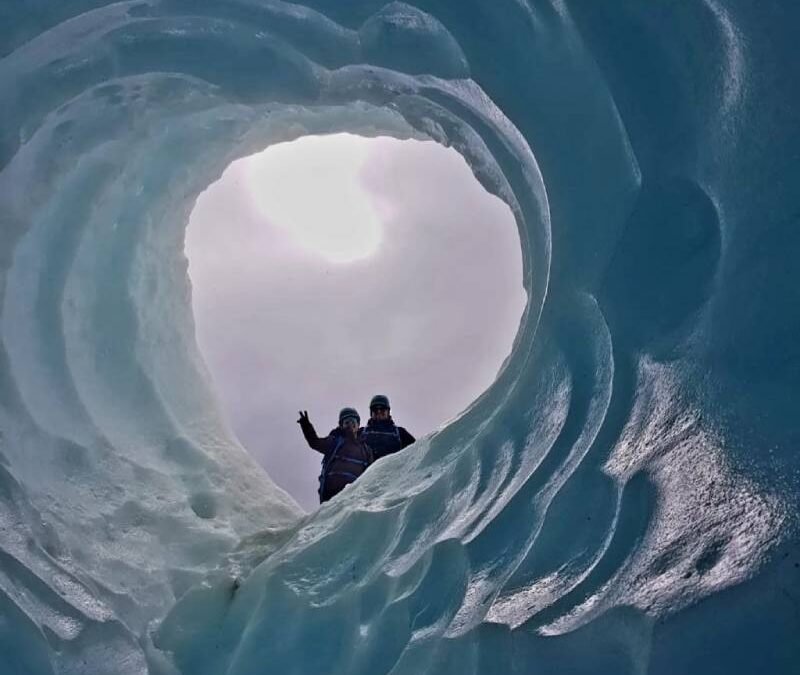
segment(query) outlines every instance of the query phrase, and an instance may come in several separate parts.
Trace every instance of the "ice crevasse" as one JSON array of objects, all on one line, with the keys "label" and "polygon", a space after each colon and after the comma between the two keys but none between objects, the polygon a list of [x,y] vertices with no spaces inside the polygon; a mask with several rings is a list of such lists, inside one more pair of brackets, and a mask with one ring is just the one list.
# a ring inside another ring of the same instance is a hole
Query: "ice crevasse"
[{"label": "ice crevasse", "polygon": [[[110,4],[98,0],[4,1],[0,7],[0,672],[11,675],[102,674],[611,674],[800,673],[800,422],[800,288],[795,271],[800,252],[800,66],[795,51],[800,5],[784,0],[616,0],[421,0],[411,3],[370,0],[135,0]],[[225,426],[195,343],[183,238],[193,201],[233,160],[279,141],[338,131],[434,140],[459,150],[483,185],[510,205],[519,227],[528,302],[512,352],[493,385],[458,419],[403,454],[375,464],[359,483],[314,514],[305,514],[252,461]]]}]

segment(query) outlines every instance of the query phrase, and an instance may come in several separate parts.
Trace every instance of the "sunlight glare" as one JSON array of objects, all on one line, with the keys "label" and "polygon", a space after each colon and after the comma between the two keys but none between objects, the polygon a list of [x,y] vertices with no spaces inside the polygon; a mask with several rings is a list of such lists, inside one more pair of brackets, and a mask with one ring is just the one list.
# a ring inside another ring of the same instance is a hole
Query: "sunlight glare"
[{"label": "sunlight glare", "polygon": [[336,263],[347,263],[368,257],[376,252],[381,240],[381,221],[369,195],[361,186],[360,173],[369,153],[369,139],[348,134],[323,136],[308,136],[292,142],[274,145],[244,160],[248,188],[256,208],[262,217],[287,231],[297,244]]}]

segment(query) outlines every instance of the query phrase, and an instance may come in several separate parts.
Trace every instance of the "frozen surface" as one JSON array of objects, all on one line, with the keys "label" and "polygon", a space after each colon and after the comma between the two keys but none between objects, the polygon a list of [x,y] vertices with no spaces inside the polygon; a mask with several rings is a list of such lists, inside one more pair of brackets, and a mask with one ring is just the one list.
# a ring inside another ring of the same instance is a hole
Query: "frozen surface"
[{"label": "frozen surface", "polygon": [[[426,0],[418,3],[318,0],[303,5],[269,0],[53,1],[33,4],[10,0],[0,10],[0,672],[18,674],[137,673],[203,675],[259,673],[440,674],[796,674],[800,669],[800,465],[800,284],[795,273],[799,248],[800,72],[795,54],[800,5],[785,1]],[[402,456],[383,461],[338,499],[308,518],[250,460],[221,422],[194,340],[182,236],[194,199],[232,160],[278,141],[333,130],[435,139],[462,152],[481,183],[508,203],[519,222],[529,300],[514,350],[495,384],[457,421]]]}]

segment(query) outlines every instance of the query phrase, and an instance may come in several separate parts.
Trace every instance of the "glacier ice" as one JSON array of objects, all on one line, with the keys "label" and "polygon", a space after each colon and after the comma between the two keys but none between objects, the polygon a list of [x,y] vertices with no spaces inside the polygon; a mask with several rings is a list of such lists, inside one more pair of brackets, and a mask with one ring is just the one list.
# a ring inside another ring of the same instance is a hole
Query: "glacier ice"
[{"label": "glacier ice", "polygon": [[[584,2],[580,0],[420,0],[414,4],[368,0],[135,0],[113,3],[97,0],[9,1],[0,6],[0,670],[16,674],[475,673],[800,673],[800,463],[798,459],[800,392],[800,286],[793,271],[798,255],[800,82],[794,43],[800,5],[780,0],[720,0]],[[460,151],[485,187],[508,203],[519,225],[528,301],[513,351],[496,381],[461,417],[402,456],[384,460],[338,499],[307,516],[254,465],[224,425],[195,345],[182,237],[194,199],[236,158],[305,134],[339,132],[433,139]]]}]

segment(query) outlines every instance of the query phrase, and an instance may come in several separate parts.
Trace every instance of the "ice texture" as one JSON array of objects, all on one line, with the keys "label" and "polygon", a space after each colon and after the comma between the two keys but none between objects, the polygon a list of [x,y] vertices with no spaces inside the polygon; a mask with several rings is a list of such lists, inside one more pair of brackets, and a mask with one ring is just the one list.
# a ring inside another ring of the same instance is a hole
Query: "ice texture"
[{"label": "ice texture", "polygon": [[[98,0],[3,0],[0,20],[0,673],[13,675],[432,674],[795,675],[800,671],[800,420],[800,189],[800,70],[795,48],[800,4],[786,0],[419,0],[413,4],[375,0],[137,0],[108,4]],[[335,500],[307,516],[260,471],[225,426],[195,343],[182,238],[194,200],[234,159],[304,134],[339,132],[434,139],[463,153],[479,182],[510,205],[519,226],[528,303],[512,353],[494,383],[460,418],[402,454],[383,460]]]}]

